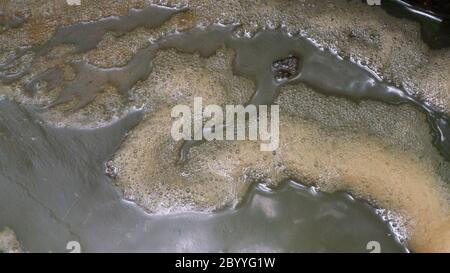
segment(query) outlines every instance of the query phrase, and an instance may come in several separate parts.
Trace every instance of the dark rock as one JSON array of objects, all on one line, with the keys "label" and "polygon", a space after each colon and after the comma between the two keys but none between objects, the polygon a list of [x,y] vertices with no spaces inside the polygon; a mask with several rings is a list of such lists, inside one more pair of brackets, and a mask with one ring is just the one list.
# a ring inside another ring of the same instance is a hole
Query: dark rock
[{"label": "dark rock", "polygon": [[295,56],[289,56],[287,58],[273,62],[272,67],[273,73],[276,80],[280,81],[292,78],[298,74],[299,62],[301,61]]}]

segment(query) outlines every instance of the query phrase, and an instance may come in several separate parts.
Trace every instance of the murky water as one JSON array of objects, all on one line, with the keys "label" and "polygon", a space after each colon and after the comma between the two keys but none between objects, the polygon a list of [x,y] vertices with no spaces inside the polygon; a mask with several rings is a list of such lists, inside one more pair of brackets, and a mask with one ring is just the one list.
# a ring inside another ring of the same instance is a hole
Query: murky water
[{"label": "murky water", "polygon": [[[31,251],[64,251],[67,241],[79,241],[85,251],[366,251],[367,241],[380,241],[383,251],[406,251],[394,238],[402,232],[414,250],[448,251],[449,195],[450,122],[441,107],[407,89],[390,84],[366,66],[323,48],[303,31],[268,27],[240,35],[238,26],[229,22],[186,27],[191,19],[187,8],[168,8],[151,5],[146,8],[131,10],[128,14],[60,27],[43,45],[22,45],[1,64],[2,93],[23,103],[39,105],[44,101],[48,109],[19,105],[6,99],[1,100],[1,199],[0,225],[12,228],[25,249]],[[207,104],[281,104],[280,149],[273,153],[259,152],[258,143],[246,142],[179,143],[170,138],[170,108],[176,104],[189,103],[194,96],[201,96]],[[163,28],[166,21],[179,15],[185,29],[159,34],[120,65],[99,66],[78,57],[98,49],[110,33],[123,38],[141,28]],[[91,126],[100,109],[117,105],[108,99],[102,101],[101,93],[113,89],[128,99],[121,111],[107,110],[105,116],[124,117],[100,128],[55,128],[46,122],[77,127],[78,114],[84,110]],[[395,233],[367,204],[338,192],[346,190],[379,206],[399,213],[396,225],[405,225]],[[287,76],[277,77],[276,65],[288,65],[294,57],[297,63]],[[291,179],[316,186],[329,193],[313,193],[310,189],[285,180]],[[113,181],[105,175],[106,161],[109,168],[118,168]],[[143,106],[141,111],[130,111],[132,105]],[[261,187],[276,188],[271,192],[260,191]],[[123,200],[123,195],[137,204]],[[248,229],[257,222],[258,229]],[[125,134],[133,127],[124,143]],[[18,98],[17,92],[28,95]],[[255,187],[256,181],[265,185]],[[18,209],[23,217],[17,218]],[[180,152],[184,162],[180,164]]]},{"label": "murky water", "polygon": [[[355,100],[372,99],[394,104],[413,103],[428,113],[431,126],[436,136],[435,143],[440,151],[445,157],[450,158],[450,141],[446,137],[450,129],[450,123],[447,117],[436,110],[430,105],[424,103],[402,90],[385,84],[374,74],[360,66],[344,60],[339,56],[319,49],[312,42],[298,34],[287,33],[282,29],[274,29],[262,30],[250,38],[239,38],[232,35],[235,25],[214,25],[206,27],[194,28],[184,32],[166,36],[144,49],[138,51],[126,66],[106,69],[96,67],[84,62],[75,62],[71,64],[75,72],[75,78],[67,83],[63,83],[63,72],[55,67],[36,76],[27,83],[26,90],[31,93],[35,92],[34,88],[39,81],[46,81],[51,89],[63,85],[63,89],[58,97],[49,107],[68,102],[76,97],[78,101],[70,110],[74,111],[85,106],[95,98],[97,93],[112,85],[120,93],[126,93],[139,81],[146,79],[150,73],[152,61],[159,50],[175,49],[187,53],[197,52],[203,57],[209,57],[224,45],[235,51],[234,72],[254,80],[257,90],[248,104],[272,104],[279,93],[278,88],[285,84],[304,83],[327,95],[342,96]],[[63,44],[73,44],[75,52],[84,52],[95,47],[107,31],[124,32],[129,31],[139,26],[153,27],[159,25],[175,12],[180,11],[151,6],[141,11],[132,11],[128,16],[103,19],[95,22],[78,24],[60,28],[46,44],[36,47],[23,47],[18,49],[18,54],[1,65],[3,70],[9,68],[10,64],[18,60],[30,50],[35,52],[34,59],[47,54],[56,46]],[[280,81],[274,78],[272,68],[273,62],[291,55],[300,57],[301,67],[297,76],[287,80]],[[4,73],[2,79],[6,82],[22,77],[29,69],[10,74]],[[161,15],[155,17],[151,12]],[[152,18],[148,22],[145,18]]]},{"label": "murky water", "polygon": [[412,1],[393,0],[389,1],[385,1],[382,6],[386,11],[398,17],[419,21],[421,25],[421,32],[423,40],[432,48],[442,48],[450,46],[450,37],[448,34],[450,31],[450,24],[448,10],[444,9],[445,3],[441,3],[435,2],[431,8],[431,12],[427,11],[427,5],[419,1]]},{"label": "murky water", "polygon": [[374,240],[380,243],[382,251],[389,252],[405,251],[389,227],[368,203],[357,201],[343,193],[327,194],[290,182],[275,191],[257,187],[251,190],[245,202],[237,209],[228,209],[212,214],[195,212],[171,215],[149,215],[133,204],[124,200],[106,175],[104,162],[115,150],[128,130],[139,121],[140,115],[137,111],[107,127],[95,129],[76,130],[50,127],[39,120],[34,112],[3,99],[0,103],[1,169],[0,226],[8,226],[14,230],[26,251],[64,251],[68,241],[77,241],[81,243],[83,251],[178,251],[197,252],[201,251],[266,252],[305,251],[312,252],[339,251],[366,252],[367,243]]}]

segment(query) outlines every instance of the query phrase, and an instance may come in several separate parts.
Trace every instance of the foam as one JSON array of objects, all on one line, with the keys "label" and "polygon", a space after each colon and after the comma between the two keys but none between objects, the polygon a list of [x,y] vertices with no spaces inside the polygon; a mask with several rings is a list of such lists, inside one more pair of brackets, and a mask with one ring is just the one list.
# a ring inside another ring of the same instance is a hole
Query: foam
[{"label": "foam", "polygon": [[[416,251],[440,250],[439,246],[428,242],[433,230],[439,230],[449,216],[448,201],[448,163],[435,152],[424,114],[407,105],[393,107],[379,102],[364,102],[359,104],[340,98],[328,97],[318,94],[304,85],[287,86],[282,89],[279,101],[281,108],[280,148],[275,154],[260,152],[258,143],[246,141],[227,141],[207,142],[191,148],[190,159],[184,164],[178,163],[178,153],[181,143],[174,142],[170,135],[170,105],[190,102],[194,96],[202,96],[209,103],[222,104],[226,93],[228,101],[242,102],[245,98],[240,97],[217,84],[217,80],[200,81],[208,70],[209,78],[220,77],[222,81],[236,84],[237,79],[242,79],[238,86],[245,90],[252,86],[245,80],[229,73],[223,76],[207,64],[220,62],[222,68],[231,66],[233,54],[221,51],[209,59],[194,57],[191,62],[164,63],[164,67],[155,66],[156,75],[162,75],[165,70],[176,72],[164,77],[150,77],[165,104],[147,115],[146,119],[134,129],[113,159],[119,171],[116,181],[127,197],[153,213],[162,214],[196,210],[211,211],[239,204],[252,182],[259,181],[274,186],[288,178],[294,178],[299,181],[317,184],[321,190],[331,192],[341,190],[350,191],[360,198],[372,200],[373,204],[399,212],[405,218],[410,246]],[[161,53],[159,58],[184,59],[187,55],[173,52]],[[196,69],[188,76],[181,71],[191,71],[192,67]]]},{"label": "foam", "polygon": [[[50,88],[60,85],[64,85],[57,98],[48,107],[66,103],[78,98],[76,104],[69,109],[73,111],[79,110],[93,101],[98,93],[112,85],[121,95],[126,95],[136,83],[147,78],[152,70],[152,62],[158,51],[172,49],[185,53],[197,53],[204,58],[213,55],[220,47],[225,46],[233,49],[236,55],[232,65],[234,73],[255,80],[256,92],[248,103],[258,105],[272,103],[278,96],[280,87],[287,84],[304,83],[327,95],[342,96],[355,100],[378,100],[393,104],[411,103],[427,113],[435,137],[434,142],[444,157],[450,158],[450,141],[447,137],[450,127],[449,118],[437,110],[435,106],[426,103],[403,90],[387,84],[371,71],[357,64],[348,61],[333,53],[326,52],[317,47],[314,42],[301,35],[292,35],[284,29],[262,29],[252,37],[240,37],[232,35],[235,25],[214,24],[206,27],[198,26],[187,30],[166,35],[145,48],[139,50],[125,66],[109,68],[96,67],[84,61],[75,61],[71,63],[75,73],[75,78],[69,81],[60,80],[62,73],[59,69],[52,68],[34,77],[26,86],[34,86],[37,81],[47,81]],[[274,79],[272,63],[292,55],[301,60],[301,70],[295,77],[281,81]],[[100,41],[98,37],[85,44],[75,30],[75,36],[67,41],[74,44],[76,50],[87,51]],[[102,21],[109,22],[108,19],[103,19],[85,25],[73,25],[66,28],[89,33],[99,25],[102,29],[110,29],[109,23],[104,27]],[[145,9],[132,16],[112,20],[113,26],[122,20],[126,24],[133,22],[129,28],[135,27]],[[11,76],[14,81],[25,70]],[[53,47],[51,41],[42,49]],[[183,157],[186,157],[187,148],[183,148]],[[57,32],[54,37],[59,37]],[[100,37],[105,33],[100,32]],[[161,24],[160,20],[155,24]]]},{"label": "foam", "polygon": [[14,233],[11,229],[7,228],[2,229],[4,230],[0,230],[0,253],[19,253],[23,252],[23,251]]},{"label": "foam", "polygon": [[193,148],[191,159],[184,165],[177,165],[177,145],[172,141],[167,129],[156,124],[167,124],[168,111],[162,111],[158,115],[138,127],[121,149],[115,159],[119,166],[118,184],[125,190],[126,195],[154,213],[175,212],[190,210],[213,210],[226,206],[234,206],[241,200],[250,184],[255,181],[265,181],[270,184],[276,184],[288,177],[311,183],[316,183],[324,191],[348,190],[364,199],[375,200],[375,204],[397,211],[406,216],[410,235],[410,246],[417,251],[434,248],[428,241],[428,237],[444,225],[449,216],[447,189],[441,179],[424,160],[419,160],[415,154],[384,145],[380,140],[363,133],[349,134],[321,128],[313,122],[281,116],[281,148],[277,151],[275,156],[259,151],[257,143],[246,142],[224,143],[209,143]]}]

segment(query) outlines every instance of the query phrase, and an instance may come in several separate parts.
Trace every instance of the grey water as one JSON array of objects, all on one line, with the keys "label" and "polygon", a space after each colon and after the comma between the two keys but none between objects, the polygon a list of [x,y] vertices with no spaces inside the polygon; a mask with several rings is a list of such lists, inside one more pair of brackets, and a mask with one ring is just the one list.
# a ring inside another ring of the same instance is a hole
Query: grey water
[{"label": "grey water", "polygon": [[0,12],[0,25],[3,29],[1,30],[4,30],[12,28],[16,28],[22,25],[24,21],[24,20],[22,17],[14,15],[7,14],[1,11]]},{"label": "grey water", "polygon": [[381,7],[389,13],[397,17],[410,19],[419,22],[421,25],[421,32],[422,38],[431,48],[436,49],[444,48],[450,46],[450,15],[448,14],[438,13],[414,6],[402,0],[388,0],[386,1],[382,1]]},{"label": "grey water", "polygon": [[[345,194],[337,193],[333,194],[317,193],[292,181],[273,191],[265,191],[255,185],[245,202],[235,210],[230,208],[213,214],[188,213],[177,215],[149,215],[134,204],[122,199],[121,194],[105,174],[105,163],[117,149],[128,131],[140,121],[142,113],[132,112],[109,126],[95,129],[72,129],[51,127],[39,119],[38,109],[19,105],[5,99],[0,102],[0,227],[7,226],[14,230],[26,250],[35,252],[65,252],[68,241],[79,241],[84,251],[272,251],[317,252],[336,251],[367,252],[366,246],[369,241],[379,241],[383,252],[407,251],[396,239],[388,224],[377,215],[374,208]],[[366,68],[320,48],[301,33],[288,33],[281,29],[261,29],[254,37],[239,37],[233,34],[236,25],[218,25],[199,26],[183,32],[165,35],[161,39],[138,51],[128,64],[122,67],[100,68],[83,61],[71,62],[77,76],[71,81],[64,81],[60,67],[51,68],[27,82],[24,87],[32,96],[39,81],[46,81],[49,89],[62,88],[59,96],[50,106],[68,102],[78,97],[73,112],[94,100],[96,94],[111,85],[124,95],[139,81],[147,78],[151,72],[153,59],[159,50],[174,49],[187,53],[197,53],[208,58],[224,45],[235,51],[234,72],[255,81],[257,89],[248,104],[271,104],[276,98],[282,85],[303,83],[326,95],[341,96],[357,101],[367,99],[378,100],[392,104],[409,103],[415,105],[427,113],[435,138],[435,147],[450,160],[450,125],[448,117],[400,89],[388,85]],[[106,32],[124,33],[141,26],[156,27],[182,9],[151,6],[142,10],[133,10],[125,17],[113,17],[61,27],[45,45],[19,47],[15,56],[0,65],[0,77],[5,84],[18,80],[30,71],[30,67],[15,73],[8,72],[25,54],[32,53],[37,57],[46,55],[55,47],[62,44],[73,44],[76,52],[85,52],[96,47]],[[273,63],[294,56],[299,60],[296,74],[282,80],[274,76]]]},{"label": "grey water", "polygon": [[33,53],[36,60],[39,56],[44,56],[51,52],[51,50],[60,45],[65,45],[69,44],[74,46],[74,52],[79,53],[85,52],[96,47],[103,37],[108,32],[113,32],[117,35],[122,35],[139,27],[155,27],[159,26],[176,13],[184,10],[184,8],[174,8],[152,5],[142,9],[131,9],[128,15],[119,17],[113,16],[90,22],[83,22],[58,28],[52,38],[42,45],[22,46],[17,48],[16,52],[11,58],[0,64],[0,79],[3,83],[9,83],[19,79],[29,72],[30,65],[23,70],[13,73],[8,73],[7,70],[14,66],[18,60],[28,53]]},{"label": "grey water", "polygon": [[398,241],[387,223],[366,202],[355,200],[346,193],[321,193],[291,181],[274,190],[265,189],[259,185],[254,186],[244,202],[236,209],[229,208],[213,213],[187,213],[171,215],[149,215],[134,204],[122,199],[121,195],[105,172],[105,162],[117,148],[128,131],[141,120],[141,112],[131,112],[111,125],[95,129],[72,129],[51,127],[40,120],[38,110],[25,107],[4,99],[0,103],[0,227],[8,227],[14,230],[24,250],[34,252],[65,252],[67,243],[71,241],[80,242],[83,252],[138,252],[143,251],[158,252],[162,251],[177,252],[331,252],[371,252],[366,247],[370,241],[379,241],[382,252],[402,252],[407,251]]},{"label": "grey water", "polygon": [[[427,113],[429,123],[434,135],[434,143],[439,151],[446,159],[450,161],[450,126],[449,117],[441,113],[431,105],[418,99],[401,89],[391,86],[384,82],[374,73],[367,68],[320,48],[310,39],[300,33],[288,33],[282,29],[262,29],[252,37],[238,37],[232,33],[237,25],[217,25],[195,27],[186,31],[166,35],[137,52],[127,65],[122,67],[100,68],[83,61],[70,62],[76,74],[75,79],[67,82],[61,77],[62,71],[57,66],[35,76],[24,86],[31,94],[39,81],[49,82],[49,88],[63,87],[58,97],[49,107],[68,102],[78,97],[76,105],[70,111],[75,111],[85,106],[94,100],[97,94],[110,85],[115,87],[124,96],[138,81],[147,79],[152,69],[152,61],[159,50],[175,49],[185,53],[198,53],[203,57],[211,57],[222,45],[235,50],[234,73],[255,80],[256,88],[255,93],[248,103],[257,105],[273,103],[283,85],[303,83],[326,95],[339,96],[357,101],[371,99],[393,104],[411,103]],[[149,10],[133,11],[129,15],[122,18],[110,18],[88,23],[81,23],[61,28],[50,41],[36,51],[38,55],[47,54],[54,46],[64,43],[74,43],[76,51],[85,51],[95,47],[107,30],[122,32],[134,28],[139,25],[158,25],[181,9],[161,9],[151,5]],[[297,75],[281,81],[274,76],[273,63],[290,56],[296,56],[300,62]],[[154,18],[149,22],[144,20],[142,16],[145,12],[163,14]],[[189,147],[196,144],[187,142],[181,151],[181,158],[187,158]],[[25,69],[10,76],[4,76],[4,79],[16,79],[29,71]],[[93,38],[85,39],[86,35]],[[118,27],[122,22],[124,26]],[[16,58],[21,57],[20,53]]]}]

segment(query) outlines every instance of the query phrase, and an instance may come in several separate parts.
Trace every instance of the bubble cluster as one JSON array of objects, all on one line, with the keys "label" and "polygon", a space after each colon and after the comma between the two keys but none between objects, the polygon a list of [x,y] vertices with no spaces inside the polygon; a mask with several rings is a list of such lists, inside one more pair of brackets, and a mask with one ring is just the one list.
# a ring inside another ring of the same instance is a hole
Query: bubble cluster
[{"label": "bubble cluster", "polygon": [[[180,144],[173,140],[170,134],[170,107],[160,107],[158,111],[149,114],[145,120],[135,128],[113,159],[120,169],[116,182],[123,190],[126,197],[132,199],[152,213],[172,213],[191,210],[212,211],[225,207],[239,204],[251,183],[260,182],[273,186],[288,178],[318,185],[321,190],[332,192],[339,190],[350,191],[360,198],[371,200],[374,205],[394,210],[405,216],[411,246],[416,250],[426,249],[429,231],[441,226],[449,216],[448,197],[449,165],[436,151],[432,144],[425,115],[411,106],[390,106],[383,103],[367,101],[358,104],[344,99],[320,95],[304,85],[284,86],[277,102],[281,105],[280,130],[280,148],[274,153],[260,152],[258,142],[242,141],[225,141],[207,142],[192,148],[189,160],[182,164],[178,163]],[[185,94],[178,91],[177,102],[191,103],[193,96],[203,96],[209,103],[222,104],[225,100],[239,102],[245,101],[239,93],[231,93],[225,88],[226,84],[215,86],[216,81],[200,82],[199,77],[209,68],[210,77],[221,77],[223,81],[240,86],[237,90],[249,90],[249,82],[230,73],[226,76],[213,71],[218,66],[208,66],[211,62],[220,63],[231,71],[231,54],[226,55],[224,51],[207,59],[198,58],[196,62],[181,62],[182,72],[193,64],[199,72],[181,80],[175,76],[180,73],[166,74],[165,78],[151,78],[156,86],[163,87],[161,94],[170,94],[176,90],[185,90]],[[185,54],[169,53],[172,57],[187,58]],[[173,101],[173,96],[167,95]]]},{"label": "bubble cluster", "polygon": [[0,230],[0,253],[18,253],[23,252],[19,242],[18,242],[14,232],[11,229],[7,228],[2,229],[4,230]]}]

